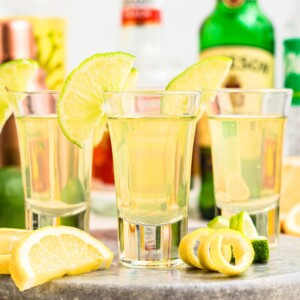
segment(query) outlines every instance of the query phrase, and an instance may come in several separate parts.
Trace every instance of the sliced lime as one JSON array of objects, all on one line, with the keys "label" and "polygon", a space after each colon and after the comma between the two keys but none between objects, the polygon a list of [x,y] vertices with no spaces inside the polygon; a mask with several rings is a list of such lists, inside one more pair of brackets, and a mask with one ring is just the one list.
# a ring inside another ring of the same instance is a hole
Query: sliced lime
[{"label": "sliced lime", "polygon": [[249,238],[255,238],[259,236],[255,226],[250,216],[247,212],[243,211],[235,215],[230,218],[230,228],[241,232]]},{"label": "sliced lime", "polygon": [[111,52],[113,53],[96,54],[85,60],[76,68],[75,68],[67,78],[65,82],[57,104],[58,114],[58,120],[63,132],[70,141],[79,146],[82,147],[85,141],[93,132],[96,127],[100,124],[104,124],[105,113],[103,107],[103,91],[117,91],[122,88],[131,69],[134,61],[134,56],[126,53],[118,52]]},{"label": "sliced lime", "polygon": [[4,63],[0,65],[0,131],[8,118],[16,108],[18,104],[18,101],[22,99],[21,94],[13,94],[8,92],[8,90],[17,91],[22,91],[26,90],[28,86],[34,75],[38,69],[38,65],[35,61],[27,59],[17,59]]},{"label": "sliced lime", "polygon": [[214,96],[214,92],[210,91],[221,87],[222,84],[227,75],[230,68],[233,60],[231,58],[219,56],[214,56],[204,59],[203,59],[189,67],[176,77],[170,81],[166,88],[168,90],[178,91],[181,90],[183,91],[188,90],[202,91],[201,101],[203,104],[208,102]]},{"label": "sliced lime", "polygon": [[[103,117],[99,122],[94,131],[93,144],[95,146],[97,146],[101,141],[104,134],[108,129],[106,125],[106,118]],[[136,68],[132,68],[130,71],[122,88],[122,90],[132,90],[136,88],[138,76],[138,71]]]},{"label": "sliced lime", "polygon": [[214,89],[219,88],[222,84],[231,66],[232,62],[232,58],[217,56],[213,56],[202,60],[190,66],[185,70],[169,82],[166,88],[168,90],[193,90]]},{"label": "sliced lime", "polygon": [[218,216],[216,217],[209,222],[208,222],[207,226],[210,228],[214,229],[229,228],[229,220],[226,218],[222,216]]}]

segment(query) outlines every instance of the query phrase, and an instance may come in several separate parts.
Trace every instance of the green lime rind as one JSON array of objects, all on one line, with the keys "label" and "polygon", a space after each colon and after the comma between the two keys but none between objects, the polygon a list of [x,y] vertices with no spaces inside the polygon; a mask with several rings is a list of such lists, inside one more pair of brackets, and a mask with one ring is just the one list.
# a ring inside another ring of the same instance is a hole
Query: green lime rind
[{"label": "green lime rind", "polygon": [[250,216],[247,212],[243,211],[235,215],[230,218],[230,224],[229,226],[230,228],[241,232],[249,238],[255,238],[259,236],[259,235],[253,222]]},{"label": "green lime rind", "polygon": [[250,240],[251,242],[255,253],[253,261],[257,263],[262,263],[268,261],[270,258],[270,252],[268,240],[266,237],[262,236],[258,236],[258,237],[251,239]]},{"label": "green lime rind", "polygon": [[208,222],[207,227],[211,228],[212,229],[218,229],[225,228],[229,228],[229,220],[226,218],[222,216],[218,216]]},{"label": "green lime rind", "polygon": [[120,52],[110,52],[108,53],[96,54],[86,59],[77,67],[73,70],[67,78],[64,84],[57,104],[58,120],[61,128],[66,137],[73,143],[81,147],[93,132],[95,128],[101,123],[101,119],[106,117],[103,106],[104,99],[103,92],[108,91],[118,91],[122,88],[133,65],[135,57],[131,54]]},{"label": "green lime rind", "polygon": [[39,67],[38,62],[28,59],[17,59],[4,63],[0,65],[0,131],[9,117],[18,107],[18,103],[23,98],[21,92],[20,94],[14,93],[16,94],[9,93],[8,90],[15,91],[22,91],[26,90],[35,73],[36,73]]}]

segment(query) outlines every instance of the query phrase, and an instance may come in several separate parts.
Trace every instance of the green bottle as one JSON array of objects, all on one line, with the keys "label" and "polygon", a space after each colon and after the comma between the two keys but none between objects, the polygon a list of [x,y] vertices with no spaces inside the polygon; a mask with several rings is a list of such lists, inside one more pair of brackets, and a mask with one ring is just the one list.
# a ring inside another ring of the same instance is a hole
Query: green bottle
[{"label": "green bottle", "polygon": [[[274,53],[275,43],[273,26],[267,17],[262,12],[256,0],[217,0],[214,11],[206,18],[200,28],[199,35],[199,43],[200,59],[216,55],[227,56],[233,58],[233,65],[224,83],[223,87],[230,88],[269,88],[273,86],[274,76]],[[211,219],[216,213],[214,196],[211,152],[210,141],[208,130],[207,118],[205,114],[201,119],[198,126],[198,136],[200,151],[200,167],[202,179],[202,187],[199,196],[199,205],[202,218]]]}]

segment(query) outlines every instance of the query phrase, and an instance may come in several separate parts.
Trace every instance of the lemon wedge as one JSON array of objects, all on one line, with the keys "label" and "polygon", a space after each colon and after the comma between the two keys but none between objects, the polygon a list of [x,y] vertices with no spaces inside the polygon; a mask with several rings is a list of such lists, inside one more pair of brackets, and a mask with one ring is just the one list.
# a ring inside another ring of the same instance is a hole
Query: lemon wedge
[{"label": "lemon wedge", "polygon": [[284,230],[287,234],[295,235],[300,237],[300,203],[299,203],[292,208],[286,216],[286,217],[283,224]]},{"label": "lemon wedge", "polygon": [[73,227],[59,226],[49,226],[34,231],[20,242],[16,247],[12,253],[9,266],[12,278],[18,288],[22,291],[49,281],[55,278],[61,277],[65,275],[75,275],[99,269],[105,269],[109,267],[113,259],[113,253],[100,241],[94,238],[87,233]]},{"label": "lemon wedge", "polygon": [[22,239],[29,235],[32,231],[28,230],[19,229],[7,228],[0,228],[0,255],[2,255],[11,254],[13,250],[19,243]]}]

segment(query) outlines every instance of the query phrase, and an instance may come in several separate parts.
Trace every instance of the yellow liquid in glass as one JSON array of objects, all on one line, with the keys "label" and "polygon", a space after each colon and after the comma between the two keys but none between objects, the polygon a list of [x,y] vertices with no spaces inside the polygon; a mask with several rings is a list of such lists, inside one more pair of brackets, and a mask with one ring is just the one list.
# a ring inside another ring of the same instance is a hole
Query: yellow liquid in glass
[{"label": "yellow liquid in glass", "polygon": [[188,202],[190,186],[191,162],[196,121],[196,117],[154,117],[122,117],[108,118],[108,122],[112,141],[116,190],[117,194],[117,205],[119,218],[124,219],[131,223],[143,225],[160,225],[174,223],[187,218]]},{"label": "yellow liquid in glass", "polygon": [[212,151],[214,178],[214,184],[216,204],[219,211],[224,215],[229,215],[241,211],[247,211],[252,215],[257,227],[259,234],[271,237],[271,242],[275,240],[275,236],[278,235],[278,214],[281,174],[282,143],[285,118],[281,116],[254,116],[231,115],[227,116],[220,116],[210,117],[209,121],[212,144]]},{"label": "yellow liquid in glass", "polygon": [[[21,162],[23,181],[25,185],[25,204],[27,212],[29,218],[30,213],[44,216],[43,225],[67,225],[78,226],[83,229],[88,229],[87,217],[89,206],[89,192],[91,172],[92,146],[91,140],[87,142],[84,148],[81,149],[69,141],[63,134],[59,126],[56,115],[50,115],[46,116],[28,116],[16,117],[21,158]],[[63,219],[63,217],[78,216],[83,219],[70,222]],[[48,220],[51,224],[47,224]]]}]

